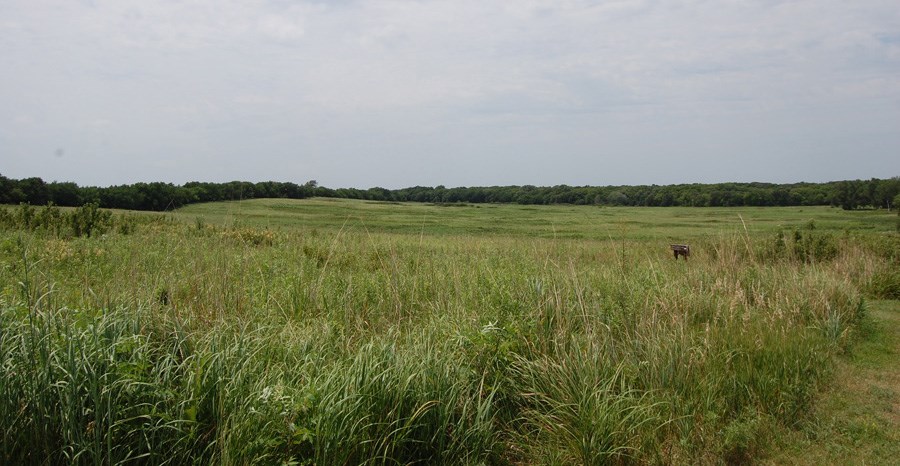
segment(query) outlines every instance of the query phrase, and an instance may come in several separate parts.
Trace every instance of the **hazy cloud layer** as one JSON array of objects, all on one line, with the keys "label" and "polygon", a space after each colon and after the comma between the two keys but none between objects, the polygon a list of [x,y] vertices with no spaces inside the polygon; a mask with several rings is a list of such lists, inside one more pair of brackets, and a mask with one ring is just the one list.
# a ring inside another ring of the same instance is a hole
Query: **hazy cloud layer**
[{"label": "hazy cloud layer", "polygon": [[528,184],[621,184],[736,181],[808,181],[900,175],[900,10],[895,1],[507,1],[160,1],[0,1],[0,173],[13,177],[35,176],[103,185],[141,181],[316,180],[329,187]]}]

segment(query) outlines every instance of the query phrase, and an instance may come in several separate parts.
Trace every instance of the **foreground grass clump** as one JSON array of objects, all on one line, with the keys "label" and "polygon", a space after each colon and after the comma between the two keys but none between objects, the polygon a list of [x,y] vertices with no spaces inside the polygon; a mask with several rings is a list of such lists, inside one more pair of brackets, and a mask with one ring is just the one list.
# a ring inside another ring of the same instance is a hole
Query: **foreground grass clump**
[{"label": "foreground grass clump", "polygon": [[455,236],[446,232],[392,233],[344,220],[316,229],[217,226],[191,218],[187,221],[144,219],[131,230],[87,238],[12,227],[0,231],[0,360],[6,376],[0,382],[0,457],[3,463],[120,463],[134,461],[156,464],[262,463],[355,464],[565,464],[742,462],[763,455],[772,434],[801,425],[830,374],[833,355],[846,350],[867,308],[859,292],[896,264],[866,237],[817,231],[814,242],[806,232],[775,255],[771,231],[697,237],[690,263],[671,261],[666,239],[576,240],[530,234]]},{"label": "foreground grass clump", "polygon": [[284,331],[273,327],[248,328],[223,325],[206,335],[184,335],[176,329],[143,321],[148,316],[125,309],[91,317],[63,309],[25,317],[28,309],[7,309],[3,311],[2,362],[8,376],[2,381],[3,458],[13,463],[95,463],[117,463],[140,459],[152,464],[308,460],[315,463],[354,464],[376,459],[406,462],[450,463],[487,458],[496,448],[489,393],[483,399],[479,382],[434,349],[399,354],[387,343],[371,343],[359,349],[351,360],[324,362],[305,338],[284,339]]}]

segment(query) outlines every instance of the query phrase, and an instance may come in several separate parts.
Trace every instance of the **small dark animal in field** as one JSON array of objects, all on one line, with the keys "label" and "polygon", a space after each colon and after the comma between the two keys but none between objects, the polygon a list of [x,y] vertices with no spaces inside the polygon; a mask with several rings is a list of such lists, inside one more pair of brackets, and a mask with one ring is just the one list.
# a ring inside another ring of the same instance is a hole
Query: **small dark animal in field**
[{"label": "small dark animal in field", "polygon": [[169,293],[168,289],[164,288],[159,291],[157,295],[157,299],[158,303],[164,306],[168,305],[169,303]]},{"label": "small dark animal in field", "polygon": [[690,254],[690,249],[689,245],[677,244],[672,244],[671,247],[674,253],[675,260],[677,260],[679,256],[683,256],[686,261]]}]

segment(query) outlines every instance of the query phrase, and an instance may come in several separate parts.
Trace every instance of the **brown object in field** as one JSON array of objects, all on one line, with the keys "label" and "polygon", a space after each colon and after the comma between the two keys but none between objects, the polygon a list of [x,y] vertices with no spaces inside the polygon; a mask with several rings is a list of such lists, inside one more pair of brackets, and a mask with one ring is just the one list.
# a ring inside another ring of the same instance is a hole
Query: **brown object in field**
[{"label": "brown object in field", "polygon": [[686,261],[690,254],[690,249],[689,245],[677,244],[672,244],[671,247],[674,253],[675,260],[677,260],[679,256],[683,256]]}]

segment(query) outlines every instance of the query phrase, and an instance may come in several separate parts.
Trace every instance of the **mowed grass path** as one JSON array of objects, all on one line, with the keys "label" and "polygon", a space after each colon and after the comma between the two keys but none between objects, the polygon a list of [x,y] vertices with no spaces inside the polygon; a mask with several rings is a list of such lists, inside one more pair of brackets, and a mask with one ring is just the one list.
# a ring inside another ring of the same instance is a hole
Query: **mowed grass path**
[{"label": "mowed grass path", "polygon": [[259,199],[190,205],[175,211],[176,216],[186,221],[201,220],[210,224],[260,226],[276,229],[299,227],[325,229],[349,227],[387,233],[472,236],[520,236],[544,238],[658,240],[686,241],[698,237],[716,237],[737,232],[764,233],[808,227],[811,220],[817,229],[836,231],[890,232],[895,229],[896,216],[886,211],[846,211],[829,207],[811,207],[727,208],[551,206],[496,204],[461,204],[443,205],[315,198],[300,200],[278,199]]},{"label": "mowed grass path", "polygon": [[823,464],[860,464],[877,465],[900,464],[900,300],[887,301],[874,301],[869,304],[869,318],[862,323],[858,340],[847,353],[837,359],[833,386],[826,390],[814,411],[813,420],[800,432],[791,433],[782,440],[780,450],[766,462],[772,464],[818,465]]}]

